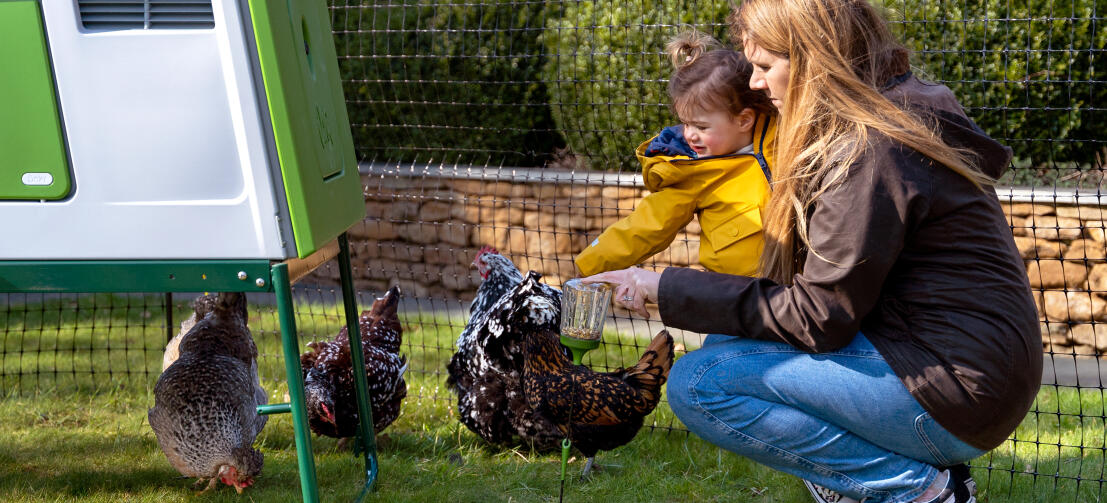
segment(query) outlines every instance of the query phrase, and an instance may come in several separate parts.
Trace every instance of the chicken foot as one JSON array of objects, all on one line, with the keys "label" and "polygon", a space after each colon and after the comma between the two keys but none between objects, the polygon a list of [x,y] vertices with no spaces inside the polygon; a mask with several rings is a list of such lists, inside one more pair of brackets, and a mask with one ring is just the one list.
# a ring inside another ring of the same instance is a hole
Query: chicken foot
[{"label": "chicken foot", "polygon": [[208,482],[206,487],[196,493],[197,496],[201,495],[213,489],[217,484],[220,478],[216,477],[211,477],[210,479],[200,478],[193,484],[193,488],[197,489],[207,480]]}]

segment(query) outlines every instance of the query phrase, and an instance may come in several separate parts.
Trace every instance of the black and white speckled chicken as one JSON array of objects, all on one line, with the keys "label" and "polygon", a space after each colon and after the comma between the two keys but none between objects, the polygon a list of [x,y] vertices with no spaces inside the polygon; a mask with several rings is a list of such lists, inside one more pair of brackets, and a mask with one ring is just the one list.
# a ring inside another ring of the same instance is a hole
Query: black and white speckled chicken
[{"label": "black and white speckled chicken", "polygon": [[[596,372],[584,366],[573,364],[560,344],[558,334],[540,323],[534,324],[533,306],[540,303],[542,295],[538,282],[529,276],[517,289],[519,295],[528,296],[531,306],[520,304],[504,322],[525,327],[522,331],[526,336],[523,384],[526,401],[535,412],[537,418],[556,425],[561,436],[567,436],[573,445],[588,458],[584,474],[590,470],[597,452],[601,450],[611,450],[631,441],[643,425],[644,418],[656,407],[673,361],[673,339],[665,330],[654,337],[637,363],[630,367],[610,372]],[[545,303],[552,303],[555,299],[546,299]]]},{"label": "black and white speckled chicken", "polygon": [[[448,375],[447,384],[458,396],[459,418],[466,427],[487,441],[496,444],[505,444],[520,441],[538,449],[555,448],[560,440],[554,426],[535,419],[522,393],[523,349],[524,334],[516,327],[503,324],[503,318],[517,306],[528,302],[526,296],[517,295],[515,291],[523,280],[523,276],[511,261],[489,247],[481,250],[474,262],[484,279],[471,306],[471,318],[457,340],[457,349],[447,367]],[[560,318],[560,291],[539,283],[542,297],[553,301],[536,307],[535,317],[542,319],[542,325],[556,333]]]},{"label": "black and white speckled chicken", "polygon": [[[399,287],[392,287],[367,310],[363,311],[359,319],[359,328],[375,434],[379,433],[396,420],[400,413],[401,403],[407,392],[404,374],[408,367],[405,358],[399,354],[402,338],[402,327],[398,317]],[[305,395],[310,427],[317,434],[342,439],[354,436],[358,430],[358,410],[347,327],[343,326],[334,340],[309,343],[311,350],[301,355],[301,367],[305,376]]]},{"label": "black and white speckled chicken", "polygon": [[239,492],[251,485],[263,467],[263,455],[251,446],[266,423],[267,416],[257,414],[256,407],[267,402],[266,392],[259,385],[257,374],[257,350],[247,325],[247,307],[244,293],[219,293],[210,311],[182,337],[179,346],[179,356],[160,376],[154,388],[155,404],[148,412],[148,419],[159,445],[173,467],[183,475],[200,478],[199,483],[209,480],[205,491],[215,487],[217,480],[232,486]]}]

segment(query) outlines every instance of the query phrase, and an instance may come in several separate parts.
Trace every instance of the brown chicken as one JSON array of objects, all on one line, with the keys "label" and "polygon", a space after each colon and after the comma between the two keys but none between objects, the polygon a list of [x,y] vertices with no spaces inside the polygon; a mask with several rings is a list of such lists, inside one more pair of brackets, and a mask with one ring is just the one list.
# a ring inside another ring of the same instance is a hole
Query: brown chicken
[{"label": "brown chicken", "polygon": [[630,442],[642,426],[644,418],[656,407],[673,361],[673,340],[667,331],[660,332],[653,339],[638,362],[633,366],[612,372],[596,372],[584,366],[573,364],[551,328],[533,324],[534,316],[528,312],[555,299],[539,300],[543,295],[536,275],[530,274],[517,288],[517,294],[529,295],[530,299],[518,306],[516,315],[510,317],[526,336],[523,382],[524,394],[529,405],[537,416],[555,425],[588,460],[584,472],[586,476],[591,469],[596,453],[601,450],[611,450]]},{"label": "brown chicken", "polygon": [[181,322],[178,334],[171,339],[167,344],[163,356],[163,371],[176,361],[179,356],[179,346],[182,339],[192,328],[197,322],[201,320],[214,309],[217,296],[204,294],[198,297],[194,300],[192,304],[194,311],[189,317]]},{"label": "brown chicken", "polygon": [[187,477],[199,477],[198,485],[208,480],[206,491],[214,487],[219,480],[239,491],[251,485],[263,467],[263,455],[251,447],[267,420],[267,416],[257,414],[256,406],[266,403],[266,393],[259,385],[257,374],[257,350],[247,325],[247,307],[244,293],[219,293],[210,311],[180,339],[178,358],[160,375],[154,390],[155,404],[148,412],[148,419],[160,447],[173,467]]},{"label": "brown chicken", "polygon": [[[400,294],[399,287],[391,287],[383,297],[376,299],[370,310],[363,311],[359,319],[359,330],[375,434],[380,433],[399,416],[403,398],[408,394],[404,374],[408,367],[405,357],[399,354],[402,338],[402,327],[397,314]],[[311,350],[301,355],[301,365],[305,378],[305,397],[310,427],[317,434],[343,439],[354,436],[358,430],[359,419],[347,328],[343,326],[333,340],[314,342],[308,345]]]}]

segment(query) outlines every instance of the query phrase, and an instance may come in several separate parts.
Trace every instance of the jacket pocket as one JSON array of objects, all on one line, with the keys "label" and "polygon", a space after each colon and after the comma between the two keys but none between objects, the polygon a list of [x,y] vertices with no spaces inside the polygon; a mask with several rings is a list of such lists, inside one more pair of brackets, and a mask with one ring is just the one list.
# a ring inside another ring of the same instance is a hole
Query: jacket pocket
[{"label": "jacket pocket", "polygon": [[710,229],[704,231],[710,236],[711,242],[716,251],[721,250],[745,238],[758,233],[762,230],[762,222],[759,208],[755,206],[735,215]]}]

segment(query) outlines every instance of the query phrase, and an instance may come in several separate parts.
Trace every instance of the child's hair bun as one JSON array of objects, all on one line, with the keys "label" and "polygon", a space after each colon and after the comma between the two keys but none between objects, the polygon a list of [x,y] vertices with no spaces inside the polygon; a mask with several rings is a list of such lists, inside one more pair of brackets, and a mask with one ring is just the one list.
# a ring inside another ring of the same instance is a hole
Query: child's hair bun
[{"label": "child's hair bun", "polygon": [[722,44],[710,35],[688,28],[670,41],[666,46],[666,51],[669,55],[674,68],[679,69],[693,62],[701,55],[711,50],[722,48]]}]

